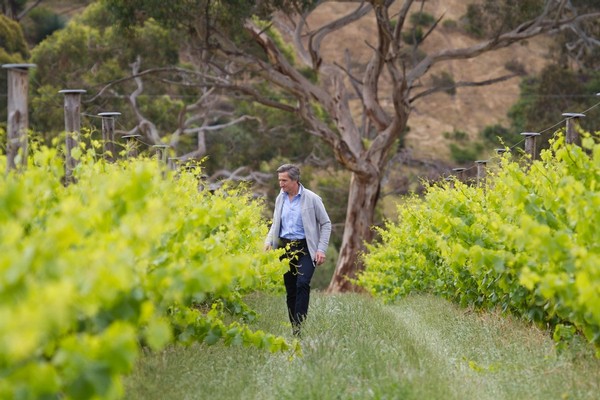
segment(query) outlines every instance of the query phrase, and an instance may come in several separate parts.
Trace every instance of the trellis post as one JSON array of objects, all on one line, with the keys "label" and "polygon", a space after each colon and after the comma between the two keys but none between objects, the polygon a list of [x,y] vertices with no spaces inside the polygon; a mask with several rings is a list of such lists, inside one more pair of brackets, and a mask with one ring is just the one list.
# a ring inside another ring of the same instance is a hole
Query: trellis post
[{"label": "trellis post", "polygon": [[531,156],[532,161],[536,159],[536,153],[537,155],[536,146],[536,138],[541,134],[537,132],[522,132],[521,135],[525,137],[525,152]]},{"label": "trellis post", "polygon": [[162,165],[167,165],[167,158],[168,152],[167,150],[169,146],[165,144],[158,144],[153,146],[157,151],[158,159],[159,163],[164,164]]},{"label": "trellis post", "polygon": [[103,147],[104,157],[106,161],[113,162],[116,160],[116,150],[114,134],[115,126],[115,117],[122,115],[120,112],[102,112],[97,115],[102,117],[102,127]]},{"label": "trellis post", "polygon": [[139,134],[132,134],[128,135],[125,135],[121,138],[126,140],[126,144],[127,158],[134,158],[138,156],[138,139],[142,136]]},{"label": "trellis post", "polygon": [[24,168],[27,166],[28,144],[28,100],[29,78],[28,72],[30,68],[34,68],[36,64],[3,64],[2,68],[7,69],[7,91],[8,99],[7,112],[8,116],[7,125],[7,172],[18,168]]},{"label": "trellis post", "polygon": [[467,168],[459,167],[457,168],[453,168],[452,170],[460,181],[464,181],[464,172],[466,169]]},{"label": "trellis post", "polygon": [[585,114],[579,113],[563,113],[562,116],[566,118],[566,135],[565,139],[567,144],[574,144],[579,146],[581,144],[581,140],[577,131],[577,128],[579,124],[579,119],[585,117]]},{"label": "trellis post", "polygon": [[161,166],[162,174],[163,178],[166,177],[167,168],[168,168],[167,162],[168,150],[169,146],[166,144],[158,144],[153,146],[157,151],[157,157],[160,168]]},{"label": "trellis post", "polygon": [[[497,148],[493,151],[495,151],[499,158],[502,158],[503,154],[504,154],[509,150],[506,148]],[[501,167],[502,164],[500,159],[498,165]]]},{"label": "trellis post", "polygon": [[477,168],[477,182],[478,186],[480,186],[484,184],[486,177],[486,168],[488,160],[479,160],[475,161]]},{"label": "trellis post", "polygon": [[72,155],[72,149],[79,147],[79,137],[81,126],[80,110],[81,106],[81,95],[87,92],[86,90],[78,89],[65,89],[58,92],[64,94],[64,111],[65,133],[66,138],[65,141],[65,183],[71,183],[73,180],[73,171],[78,162]]}]

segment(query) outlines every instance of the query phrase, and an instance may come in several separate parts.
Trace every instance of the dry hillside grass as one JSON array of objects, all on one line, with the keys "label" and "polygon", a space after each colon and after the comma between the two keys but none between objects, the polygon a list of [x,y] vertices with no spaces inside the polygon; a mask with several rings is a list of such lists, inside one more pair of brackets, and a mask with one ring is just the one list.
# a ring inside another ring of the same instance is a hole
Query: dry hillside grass
[{"label": "dry hillside grass", "polygon": [[[415,102],[409,121],[410,132],[407,137],[406,143],[414,158],[428,160],[450,161],[448,146],[448,140],[444,138],[443,133],[458,130],[466,132],[473,140],[485,126],[507,121],[506,113],[519,96],[519,78],[514,78],[492,86],[459,88],[456,95],[452,96],[442,92],[419,99]],[[446,71],[451,74],[456,82],[465,81],[481,81],[504,75],[508,73],[505,67],[507,61],[518,62],[524,66],[528,74],[537,73],[545,64],[548,57],[548,38],[539,38],[523,44],[517,44],[505,49],[485,54],[474,59],[444,62],[432,68],[431,73],[436,74]],[[358,63],[366,63],[370,53],[369,43],[374,43],[376,36],[375,26],[369,17],[332,35],[322,45],[324,59],[329,60],[341,60],[345,50],[349,48],[356,57]],[[421,48],[427,53],[443,48],[459,48],[473,45],[477,41],[457,29],[446,29],[440,25],[425,42]],[[468,2],[463,0],[429,0],[424,2],[424,11],[437,18],[443,14],[444,18],[458,22],[465,13]],[[358,3],[326,2],[318,8],[309,21],[310,28],[315,29],[331,20],[333,15],[343,15],[356,7]],[[431,85],[431,74],[429,74],[422,85]],[[419,9],[413,6],[414,11]]]}]

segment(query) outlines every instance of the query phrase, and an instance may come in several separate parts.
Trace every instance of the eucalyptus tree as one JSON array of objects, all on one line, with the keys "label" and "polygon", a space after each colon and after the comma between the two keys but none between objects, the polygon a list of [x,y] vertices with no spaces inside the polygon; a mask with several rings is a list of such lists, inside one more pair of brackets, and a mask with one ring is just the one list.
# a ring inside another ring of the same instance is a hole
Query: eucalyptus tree
[{"label": "eucalyptus tree", "polygon": [[[360,256],[366,242],[372,239],[375,208],[379,199],[381,183],[390,151],[405,133],[414,103],[437,91],[447,91],[448,87],[427,86],[425,77],[431,76],[434,65],[451,60],[467,60],[539,35],[577,26],[587,19],[600,17],[599,13],[580,14],[569,0],[527,1],[527,13],[514,13],[509,24],[499,24],[476,44],[458,48],[444,48],[426,53],[420,49],[434,30],[439,29],[445,15],[437,15],[426,32],[416,36],[410,21],[411,13],[422,11],[425,1],[395,0],[338,1],[347,4],[346,11],[330,13],[327,21],[317,26],[308,23],[315,12],[328,1],[276,0],[219,0],[105,0],[122,25],[127,26],[143,23],[150,18],[187,33],[195,51],[195,65],[203,70],[202,77],[216,87],[227,88],[233,96],[246,95],[261,104],[301,117],[306,125],[306,134],[318,136],[331,149],[338,163],[351,173],[347,211],[342,242],[335,272],[329,287],[330,291],[354,290],[352,280],[362,268]],[[345,52],[345,60],[331,60],[322,52],[324,41],[335,40],[336,32],[365,20],[374,27],[374,35],[356,37],[351,43],[337,43]],[[356,48],[366,46],[371,52],[364,68],[357,68]],[[519,2],[505,0],[497,2],[507,6],[497,8],[498,14],[519,8]],[[453,82],[453,86],[490,84],[508,78],[500,76],[484,82]],[[205,75],[207,64],[211,67],[211,76]],[[272,89],[278,90],[281,96],[272,96]],[[200,72],[189,71],[189,77]]]}]

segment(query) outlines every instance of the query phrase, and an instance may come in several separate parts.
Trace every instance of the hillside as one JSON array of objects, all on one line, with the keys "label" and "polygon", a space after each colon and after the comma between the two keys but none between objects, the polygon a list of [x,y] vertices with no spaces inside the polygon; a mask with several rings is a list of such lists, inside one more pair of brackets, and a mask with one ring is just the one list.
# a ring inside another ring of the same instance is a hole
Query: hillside
[{"label": "hillside", "polygon": [[[415,103],[409,122],[410,131],[407,137],[406,143],[414,158],[428,160],[449,161],[448,141],[443,137],[443,133],[458,130],[464,131],[473,139],[485,126],[505,122],[507,112],[517,99],[519,94],[519,78],[515,78],[492,86],[459,88],[456,95],[452,96],[442,92],[419,99]],[[529,75],[537,72],[546,64],[549,42],[548,38],[538,38],[523,44],[517,45],[470,60],[452,61],[443,63],[433,68],[432,73],[450,72],[456,82],[465,81],[481,81],[508,74],[505,65],[508,61],[522,64]],[[375,37],[374,25],[365,18],[350,29],[341,30],[324,42],[322,47],[325,58],[341,60],[344,51],[350,45],[355,53],[359,48],[366,61],[370,51],[366,38]],[[457,48],[469,46],[477,42],[457,29],[450,30],[440,25],[425,42],[422,48],[426,53],[443,48]],[[458,22],[465,13],[468,2],[460,0],[427,0],[423,10],[437,18],[444,13],[444,20],[453,20]],[[331,19],[331,15],[343,15],[356,7],[356,3],[327,2],[320,6],[309,21],[310,27],[314,29]]]}]

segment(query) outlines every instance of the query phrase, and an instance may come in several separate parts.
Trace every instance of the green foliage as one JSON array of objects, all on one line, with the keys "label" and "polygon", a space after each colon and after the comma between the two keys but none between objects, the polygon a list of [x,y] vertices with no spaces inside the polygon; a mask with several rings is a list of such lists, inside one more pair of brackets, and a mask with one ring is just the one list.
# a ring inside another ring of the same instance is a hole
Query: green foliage
[{"label": "green foliage", "polygon": [[283,54],[287,61],[291,64],[295,64],[295,55],[293,45],[287,43],[284,39],[281,34],[271,22],[254,17],[253,21],[260,29],[265,31],[273,41],[276,46]]},{"label": "green foliage", "polygon": [[505,62],[504,66],[506,70],[522,76],[526,75],[526,71],[525,67],[522,63],[515,59],[512,59]]},{"label": "green foliage", "polygon": [[[320,145],[318,138],[306,134],[304,124],[297,116],[247,101],[239,101],[234,104],[237,112],[243,115],[250,115],[254,118],[243,123],[235,125],[219,131],[206,132],[206,142],[210,152],[206,165],[207,170],[230,169],[237,169],[241,164],[255,170],[271,173],[280,165],[265,168],[260,164],[265,160],[278,160],[282,162],[301,162],[312,152],[319,156],[330,157],[330,148]],[[274,98],[281,99],[277,93],[271,93]],[[264,91],[268,91],[269,87],[264,87]]]},{"label": "green foliage", "polygon": [[452,75],[447,71],[443,71],[439,74],[432,74],[432,79],[434,87],[444,88],[444,92],[452,96],[456,94],[456,86],[455,88],[456,83]]},{"label": "green foliage", "polygon": [[482,143],[476,142],[471,145],[459,145],[455,143],[450,143],[449,147],[452,159],[459,164],[463,164],[475,161],[478,157],[478,156],[484,149]]},{"label": "green foliage", "polygon": [[419,26],[415,26],[417,27],[412,27],[409,31],[403,32],[402,37],[403,41],[407,44],[413,45],[417,45],[423,41],[424,35],[423,29]]},{"label": "green foliage", "polygon": [[[382,239],[380,243],[371,245],[365,258],[366,270],[357,281],[372,293],[391,302],[413,291],[426,291],[451,299],[463,305],[484,308],[496,308],[522,316],[543,326],[572,325],[600,350],[600,299],[598,265],[600,258],[598,235],[600,216],[597,212],[600,175],[600,146],[588,134],[583,140],[583,148],[565,144],[560,136],[548,150],[542,152],[541,158],[526,169],[504,157],[500,170],[489,176],[487,187],[476,187],[454,182],[454,189],[446,184],[431,186],[423,199],[413,198],[399,207],[399,222],[389,222],[380,232]],[[556,334],[565,338],[565,332]]]},{"label": "green foliage", "polygon": [[287,351],[293,348],[284,339],[259,331],[252,331],[248,324],[256,315],[241,299],[246,294],[279,286],[280,277],[286,266],[278,260],[279,253],[261,251],[268,226],[260,219],[261,205],[241,191],[199,191],[194,173],[165,174],[155,160],[144,159],[114,164],[97,161],[94,148],[79,147],[72,154],[81,161],[73,173],[77,182],[66,187],[62,184],[63,167],[59,150],[45,148],[35,151],[25,171],[0,177],[0,333],[0,398],[119,398],[122,394],[121,377],[131,371],[142,347],[157,351],[172,343],[188,344],[198,342],[253,346],[273,351]]},{"label": "green foliage", "polygon": [[1,48],[10,56],[15,57],[19,57],[21,61],[27,59],[29,54],[27,44],[24,38],[22,30],[19,24],[3,15],[0,13],[0,40]]},{"label": "green foliage", "polygon": [[[590,108],[598,99],[594,95],[600,88],[600,73],[596,71],[581,71],[577,72],[557,65],[550,65],[543,69],[539,76],[526,78],[522,81],[520,97],[517,103],[513,105],[509,111],[508,115],[511,120],[511,129],[515,134],[528,131],[539,131],[543,128],[553,127],[564,112],[576,112]],[[600,115],[600,110],[595,109],[590,111],[580,122],[584,130],[593,131],[600,129],[600,123],[598,119]],[[541,148],[548,147],[548,139],[553,133],[553,129],[542,135]]]},{"label": "green foliage", "polygon": [[152,18],[160,22],[164,26],[172,28],[180,28],[193,33],[208,46],[214,45],[210,38],[219,32],[239,43],[245,39],[245,30],[242,25],[251,17],[256,17],[268,21],[277,10],[301,12],[313,6],[317,2],[313,0],[272,0],[259,2],[248,0],[230,0],[226,2],[219,2],[204,0],[179,0],[166,3],[161,0],[103,0],[110,12],[121,27],[128,28],[139,24],[143,24],[146,19]]},{"label": "green foliage", "polygon": [[545,0],[524,0],[520,1],[510,0],[484,0],[483,2],[468,4],[465,16],[465,30],[472,35],[478,38],[491,37],[514,29],[524,22],[534,19],[540,15],[545,5]]},{"label": "green foliage", "polygon": [[422,26],[424,27],[432,25],[435,21],[435,19],[431,14],[424,12],[415,12],[410,15],[410,21],[413,26]]},{"label": "green foliage", "polygon": [[468,141],[469,137],[468,133],[465,132],[460,130],[455,130],[452,132],[444,132],[443,134],[444,138],[451,140],[463,142]]},{"label": "green foliage", "polygon": [[598,111],[592,107],[597,100],[595,93],[600,92],[600,75],[598,71],[574,70],[562,67],[558,63],[546,66],[538,76],[529,76],[522,80],[520,86],[521,90],[518,101],[511,107],[508,113],[510,124],[508,128],[500,125],[487,126],[480,134],[483,139],[498,144],[496,136],[500,136],[501,141],[509,147],[521,141],[520,132],[533,132],[544,130],[538,144],[538,148],[548,148],[548,140],[553,136],[556,129],[544,129],[556,127],[556,122],[564,112],[580,112],[584,110],[591,109],[587,116],[579,121],[582,129],[592,132],[599,130]]},{"label": "green foliage", "polygon": [[455,20],[451,19],[444,19],[442,23],[442,27],[445,29],[449,30],[453,30],[457,29],[458,25],[458,24]]},{"label": "green foliage", "polygon": [[458,130],[451,132],[444,132],[443,136],[447,139],[452,141],[449,145],[452,159],[459,164],[475,161],[484,148],[483,144],[479,141],[470,141],[469,136],[466,132]]},{"label": "green foliage", "polygon": [[[416,46],[423,41],[424,37],[423,27],[426,27],[432,24],[436,20],[433,16],[425,12],[415,12],[410,15],[411,28],[408,30],[402,33],[402,40],[407,44],[411,45]],[[392,21],[392,27],[398,22],[395,20]]]},{"label": "green foliage", "polygon": [[[137,27],[128,35],[111,26],[107,13],[100,3],[94,3],[79,17],[72,20],[65,29],[59,31],[36,46],[32,54],[32,61],[38,66],[33,73],[31,106],[31,125],[43,133],[47,144],[63,129],[64,119],[60,110],[63,101],[57,91],[64,89],[87,89],[90,96],[109,82],[132,74],[130,64],[140,57],[142,70],[178,63],[178,53],[177,36],[150,20],[142,27]],[[170,131],[176,124],[178,102],[162,95],[178,93],[172,86],[155,81],[144,86],[144,97],[139,98],[139,107],[148,112],[147,119],[156,120],[159,130]],[[135,83],[131,80],[112,87],[110,92],[111,96],[104,96],[91,103],[85,102],[86,112],[90,114],[106,111],[120,111],[124,120],[137,120],[126,99],[136,88]]]},{"label": "green foliage", "polygon": [[522,136],[518,133],[506,128],[499,124],[486,126],[480,134],[485,143],[487,143],[498,146],[499,145],[503,145],[511,147],[522,141]]},{"label": "green foliage", "polygon": [[29,42],[35,45],[42,41],[42,40],[56,31],[64,28],[66,24],[66,19],[60,15],[57,14],[48,8],[44,7],[36,7],[28,13],[25,19],[21,22],[24,27],[25,34]]},{"label": "green foliage", "polygon": [[465,28],[466,32],[477,38],[483,38],[485,31],[485,25],[483,17],[483,13],[480,6],[476,4],[468,4],[465,16],[466,23]]},{"label": "green foliage", "polygon": [[308,79],[313,83],[317,83],[319,78],[318,74],[313,68],[309,67],[304,67],[300,69],[299,70],[299,71],[304,77]]}]

